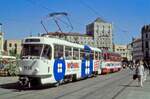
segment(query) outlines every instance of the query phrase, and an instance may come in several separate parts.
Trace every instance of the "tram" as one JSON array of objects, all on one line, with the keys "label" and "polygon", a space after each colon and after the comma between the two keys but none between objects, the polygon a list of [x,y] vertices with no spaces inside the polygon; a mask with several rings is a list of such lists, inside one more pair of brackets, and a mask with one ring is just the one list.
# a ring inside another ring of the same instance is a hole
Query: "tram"
[{"label": "tram", "polygon": [[23,86],[26,86],[31,87],[35,85],[42,84],[53,84],[57,86],[62,83],[65,82],[81,79],[93,76],[99,74],[101,74],[101,69],[100,65],[102,56],[101,50],[97,48],[91,47],[87,45],[82,45],[55,38],[49,37],[28,37],[24,39],[23,38],[22,46],[21,59],[19,63],[20,64],[19,69],[19,84]]},{"label": "tram", "polygon": [[103,74],[105,74],[115,72],[120,71],[122,66],[121,63],[121,55],[117,53],[108,51],[106,51],[102,53],[103,55],[103,60],[101,65],[102,73]]}]

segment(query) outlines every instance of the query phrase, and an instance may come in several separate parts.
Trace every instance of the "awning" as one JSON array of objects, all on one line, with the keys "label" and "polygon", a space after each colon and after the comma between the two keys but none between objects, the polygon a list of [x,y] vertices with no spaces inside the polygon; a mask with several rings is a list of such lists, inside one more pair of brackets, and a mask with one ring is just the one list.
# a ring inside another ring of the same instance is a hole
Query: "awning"
[{"label": "awning", "polygon": [[0,56],[0,59],[16,59],[16,57],[12,56]]}]

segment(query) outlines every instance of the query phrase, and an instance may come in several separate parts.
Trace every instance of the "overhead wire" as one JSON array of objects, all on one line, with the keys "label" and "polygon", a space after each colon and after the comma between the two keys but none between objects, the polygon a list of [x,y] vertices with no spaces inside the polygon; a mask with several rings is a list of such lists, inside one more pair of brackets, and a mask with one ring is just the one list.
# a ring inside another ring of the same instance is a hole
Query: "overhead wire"
[{"label": "overhead wire", "polygon": [[43,6],[43,5],[38,3],[31,0],[25,0],[28,2],[33,5],[37,5],[37,6],[42,8],[48,11],[53,11],[53,10],[45,6]]},{"label": "overhead wire", "polygon": [[[84,6],[90,10],[91,10],[91,12],[97,16],[98,16],[102,19],[105,20],[105,18],[96,10],[90,5],[86,2],[83,1],[85,0],[80,0],[80,3]],[[88,0],[86,0],[86,1],[87,1]]]},{"label": "overhead wire", "polygon": [[[66,19],[68,21],[68,23],[64,21],[59,18],[56,17],[52,19],[55,19],[54,21],[56,24],[58,26],[58,21],[56,22],[56,19],[60,21],[68,27],[70,25],[71,30],[69,32],[73,30],[73,26],[67,14]],[[36,5],[48,11],[50,11],[53,12],[53,10],[48,8],[48,7],[44,6],[42,4],[38,4],[39,3],[33,2],[32,0],[25,0],[27,1],[33,5]],[[60,26],[58,27],[60,29]],[[68,23],[70,23],[68,24]],[[43,24],[44,25],[44,24]]]}]

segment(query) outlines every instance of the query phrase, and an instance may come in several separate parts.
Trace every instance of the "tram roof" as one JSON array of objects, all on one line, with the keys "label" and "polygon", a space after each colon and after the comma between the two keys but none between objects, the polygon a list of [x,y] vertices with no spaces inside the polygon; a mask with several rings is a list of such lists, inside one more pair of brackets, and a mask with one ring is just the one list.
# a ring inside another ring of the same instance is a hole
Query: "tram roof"
[{"label": "tram roof", "polygon": [[[62,45],[75,47],[80,48],[84,48],[84,45],[79,44],[70,42],[68,41],[56,38],[46,37],[28,37],[23,40],[23,44],[58,44]],[[86,45],[88,46],[92,49],[90,50],[93,50],[101,52],[101,50],[97,48],[89,46],[90,45]]]}]

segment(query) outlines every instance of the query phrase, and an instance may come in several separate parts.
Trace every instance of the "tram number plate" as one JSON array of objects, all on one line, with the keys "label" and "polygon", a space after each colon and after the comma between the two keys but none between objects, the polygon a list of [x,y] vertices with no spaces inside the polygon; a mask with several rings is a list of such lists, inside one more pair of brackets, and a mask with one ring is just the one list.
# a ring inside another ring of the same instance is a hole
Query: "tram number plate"
[{"label": "tram number plate", "polygon": [[30,66],[24,66],[24,69],[27,70],[32,70],[32,67]]}]

